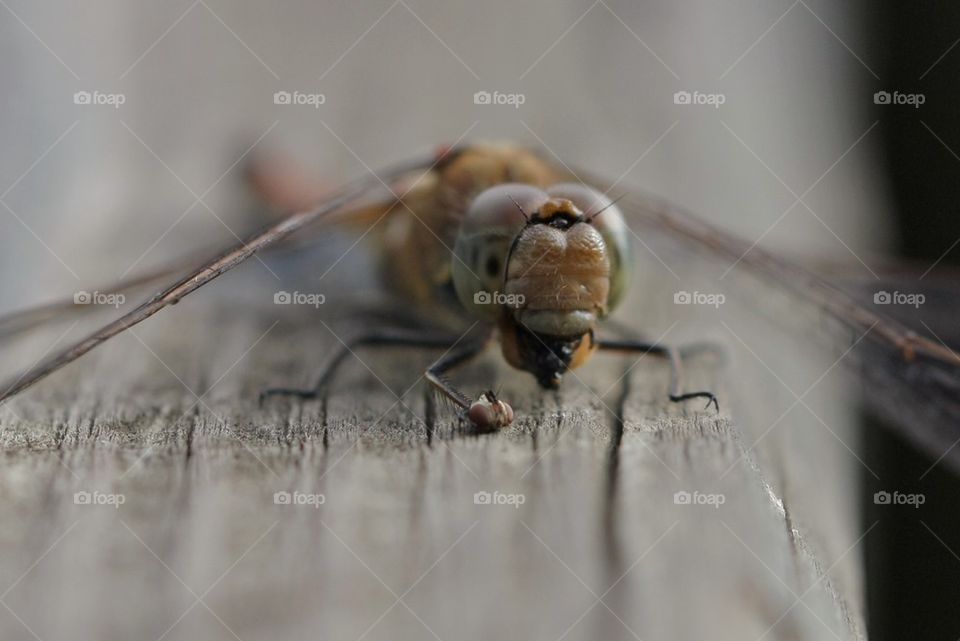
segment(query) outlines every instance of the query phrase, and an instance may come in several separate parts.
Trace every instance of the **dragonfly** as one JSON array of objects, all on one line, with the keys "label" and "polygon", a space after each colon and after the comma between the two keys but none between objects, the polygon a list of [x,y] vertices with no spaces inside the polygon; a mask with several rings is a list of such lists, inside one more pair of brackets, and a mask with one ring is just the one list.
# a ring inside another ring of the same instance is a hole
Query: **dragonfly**
[{"label": "dragonfly", "polygon": [[[313,399],[329,386],[339,365],[358,347],[386,346],[447,351],[428,367],[424,377],[477,430],[494,430],[510,425],[516,416],[508,401],[489,389],[472,398],[452,384],[446,374],[465,365],[496,342],[506,363],[533,376],[542,388],[557,388],[566,374],[602,351],[663,357],[671,367],[667,398],[676,404],[699,400],[718,413],[720,404],[712,391],[684,389],[683,360],[714,345],[702,344],[678,347],[628,337],[606,338],[601,331],[631,285],[634,266],[631,237],[639,230],[664,235],[693,251],[729,261],[818,309],[830,322],[832,332],[859,336],[847,360],[861,377],[866,403],[889,418],[916,442],[960,467],[960,384],[960,355],[946,344],[870,307],[849,291],[790,260],[756,246],[677,207],[649,195],[628,191],[614,199],[608,195],[613,185],[589,171],[574,167],[514,142],[450,145],[352,182],[279,219],[230,248],[197,261],[195,268],[172,267],[113,285],[114,292],[168,278],[173,280],[142,304],[0,385],[0,404],[117,335],[175,303],[257,254],[288,242],[294,234],[314,225],[380,227],[379,252],[385,286],[420,313],[416,328],[405,324],[371,330],[346,342],[311,387],[263,389],[261,403],[279,395]],[[0,317],[0,339],[61,315],[72,307],[65,301]],[[306,197],[291,197],[282,179],[261,176],[253,181],[266,201],[288,207],[302,204]],[[465,340],[449,328],[471,322],[481,328]]]}]

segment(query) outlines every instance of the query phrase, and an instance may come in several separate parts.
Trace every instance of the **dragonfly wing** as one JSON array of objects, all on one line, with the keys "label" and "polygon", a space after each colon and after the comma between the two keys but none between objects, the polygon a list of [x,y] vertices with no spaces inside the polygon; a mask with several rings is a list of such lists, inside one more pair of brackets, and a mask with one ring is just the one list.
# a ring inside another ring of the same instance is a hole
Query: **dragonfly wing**
[{"label": "dragonfly wing", "polygon": [[[846,345],[842,361],[853,368],[863,383],[864,399],[869,407],[899,429],[916,444],[960,470],[960,448],[953,447],[960,441],[960,355],[926,327],[916,327],[883,311],[799,265],[754,245],[691,214],[656,198],[637,193],[626,193],[619,202],[630,226],[638,237],[658,236],[673,244],[683,246],[683,253],[707,256],[750,273],[809,309],[815,309],[821,320],[816,333],[821,334],[825,343]],[[581,179],[603,190],[605,181],[584,171],[574,170]]]},{"label": "dragonfly wing", "polygon": [[[26,333],[39,329],[49,324],[74,320],[87,315],[92,315],[98,311],[98,306],[83,303],[73,296],[14,311],[0,316],[0,344]],[[126,298],[136,294],[165,279],[169,279],[187,270],[189,265],[200,263],[196,258],[192,260],[181,260],[150,271],[117,281],[105,287],[96,288],[91,290],[106,295],[122,295]],[[204,256],[209,256],[211,252],[207,252]]]},{"label": "dragonfly wing", "polygon": [[[956,446],[960,437],[957,427],[960,423],[960,366],[948,356],[931,356],[922,352],[912,359],[897,351],[880,347],[864,356],[863,372],[869,384],[866,394],[880,418],[893,417],[916,438],[922,440],[936,459],[948,451],[945,458],[956,464]],[[905,267],[878,271],[881,280],[872,279],[868,282],[852,282],[847,279],[837,281],[838,286],[865,308],[882,307],[884,313],[907,331],[939,345],[945,350],[955,350],[960,344],[960,334],[956,321],[956,310],[960,308],[960,290],[953,279],[925,277],[927,270]],[[904,297],[906,301],[895,301],[892,297]]]},{"label": "dragonfly wing", "polygon": [[[248,259],[256,253],[269,247],[311,224],[332,217],[344,208],[378,188],[383,188],[414,172],[423,170],[430,171],[443,157],[431,156],[402,163],[379,174],[358,180],[328,195],[325,201],[310,209],[292,214],[252,235],[244,242],[239,243],[207,260],[200,261],[199,266],[188,270],[161,291],[128,313],[92,332],[83,339],[58,353],[52,355],[26,371],[0,385],[0,402],[24,390],[113,337],[140,323],[164,308],[173,304]],[[32,315],[36,318],[49,318],[50,308],[58,308],[55,304],[47,309],[36,309],[9,322],[7,329],[23,326],[24,321]],[[171,275],[166,272],[153,275],[151,282]]]}]

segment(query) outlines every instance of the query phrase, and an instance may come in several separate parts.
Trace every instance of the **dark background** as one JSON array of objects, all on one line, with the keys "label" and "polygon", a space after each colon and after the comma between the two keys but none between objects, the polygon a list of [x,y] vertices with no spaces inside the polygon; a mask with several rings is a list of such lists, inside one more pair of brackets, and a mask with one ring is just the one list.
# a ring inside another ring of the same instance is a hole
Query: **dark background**
[{"label": "dark background", "polygon": [[[880,125],[886,172],[893,201],[895,249],[903,259],[916,260],[921,274],[935,260],[948,253],[924,281],[951,283],[960,250],[947,251],[960,235],[960,160],[955,156],[960,146],[960,91],[960,44],[955,47],[924,77],[924,73],[944,52],[945,43],[955,43],[960,36],[960,4],[944,2],[926,3],[869,3],[874,60],[882,61],[881,76],[904,93],[924,93],[927,102],[919,109],[886,110]],[[960,635],[960,520],[957,515],[958,478],[946,466],[938,465],[921,479],[934,462],[872,418],[865,421],[866,462],[886,480],[895,479],[900,492],[925,494],[927,503],[919,509],[904,507],[885,511],[873,505],[874,479],[864,474],[865,524],[881,519],[874,533],[866,541],[869,638],[879,641],[898,639],[957,639]],[[938,335],[955,349],[960,343],[955,321],[942,318]],[[924,125],[936,132],[939,140]]]}]

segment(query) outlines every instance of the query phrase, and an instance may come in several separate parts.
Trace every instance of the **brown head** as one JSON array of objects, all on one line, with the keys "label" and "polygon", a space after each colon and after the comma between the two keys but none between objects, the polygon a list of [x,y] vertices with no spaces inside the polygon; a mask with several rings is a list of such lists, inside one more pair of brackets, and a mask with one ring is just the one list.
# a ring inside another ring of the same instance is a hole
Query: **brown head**
[{"label": "brown head", "polygon": [[560,184],[543,191],[525,184],[504,184],[488,189],[475,199],[468,212],[457,240],[453,267],[454,283],[460,300],[474,316],[499,324],[503,354],[511,365],[532,373],[543,387],[557,387],[565,371],[584,363],[594,350],[593,332],[596,324],[614,308],[624,292],[629,271],[629,245],[626,227],[619,209],[603,194],[580,184]]}]

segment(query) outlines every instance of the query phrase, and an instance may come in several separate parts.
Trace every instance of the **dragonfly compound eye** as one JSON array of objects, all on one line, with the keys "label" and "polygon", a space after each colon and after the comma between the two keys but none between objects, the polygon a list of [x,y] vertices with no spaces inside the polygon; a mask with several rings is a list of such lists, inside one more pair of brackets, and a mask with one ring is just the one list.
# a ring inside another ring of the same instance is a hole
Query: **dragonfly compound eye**
[{"label": "dragonfly compound eye", "polygon": [[516,306],[519,301],[507,297],[504,288],[504,277],[509,254],[516,239],[528,225],[529,216],[550,199],[544,191],[530,185],[513,183],[497,185],[483,192],[473,200],[460,227],[456,240],[451,267],[454,285],[459,301],[474,317],[492,322],[498,321],[504,306]]}]

